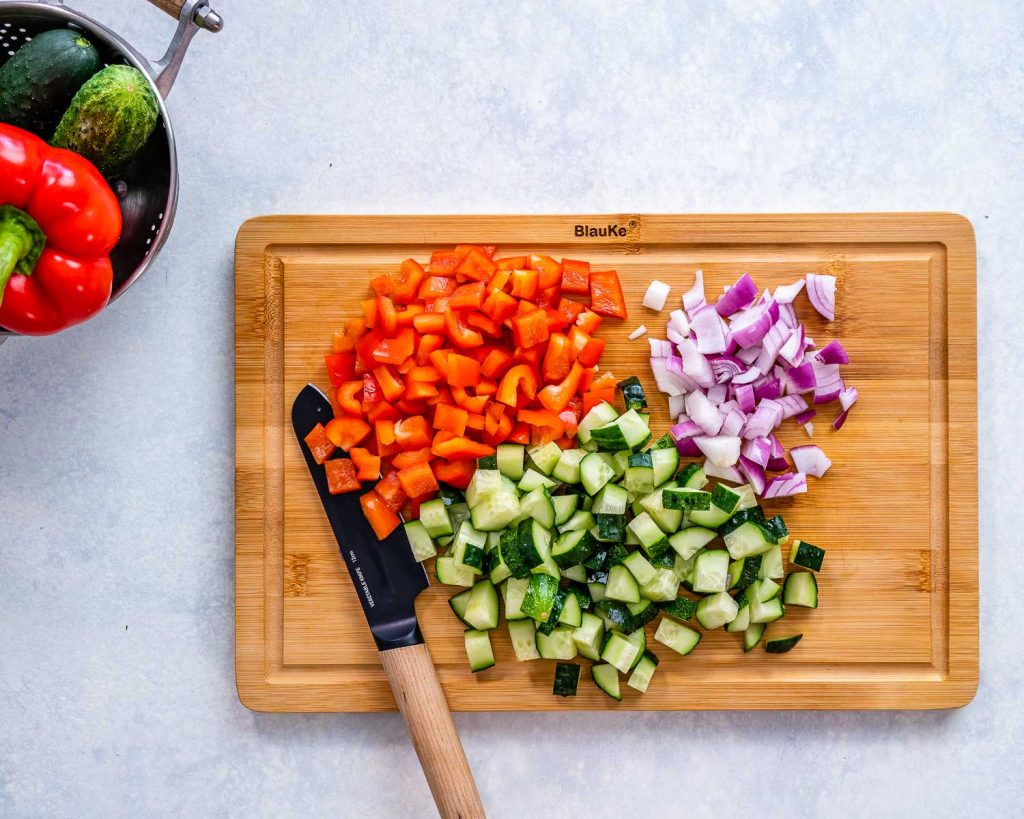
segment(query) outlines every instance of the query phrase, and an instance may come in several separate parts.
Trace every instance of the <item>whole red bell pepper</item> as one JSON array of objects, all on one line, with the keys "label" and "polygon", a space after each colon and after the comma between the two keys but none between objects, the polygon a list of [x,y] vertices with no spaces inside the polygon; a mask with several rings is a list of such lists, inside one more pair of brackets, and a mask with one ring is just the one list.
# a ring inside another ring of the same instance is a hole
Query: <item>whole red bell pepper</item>
[{"label": "whole red bell pepper", "polygon": [[117,199],[98,170],[87,160],[71,151],[53,148],[34,135],[13,126],[0,123],[0,326],[23,335],[48,335],[92,317],[106,305],[111,295],[113,275],[109,254],[121,236],[122,220]]}]

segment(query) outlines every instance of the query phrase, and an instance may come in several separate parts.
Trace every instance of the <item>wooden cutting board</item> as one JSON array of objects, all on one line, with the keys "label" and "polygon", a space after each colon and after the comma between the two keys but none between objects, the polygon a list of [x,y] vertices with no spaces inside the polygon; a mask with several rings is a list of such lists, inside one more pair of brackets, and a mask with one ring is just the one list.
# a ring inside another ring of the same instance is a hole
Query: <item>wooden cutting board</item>
[{"label": "wooden cutting board", "polygon": [[[843,375],[862,395],[842,432],[833,431],[834,405],[818,413],[816,437],[835,465],[805,496],[765,504],[784,515],[793,534],[827,548],[817,611],[789,608],[784,630],[804,632],[802,644],[785,656],[741,652],[739,636],[713,631],[688,658],[654,644],[662,663],[646,696],[623,686],[624,700],[616,705],[584,677],[575,699],[551,697],[553,662],[516,662],[503,624],[493,635],[497,666],[477,675],[467,669],[460,626],[446,604],[454,590],[434,585],[418,599],[419,618],[451,708],[455,710],[657,709],[878,709],[958,707],[970,702],[978,680],[978,557],[975,244],[970,222],[953,214],[882,214],[689,216],[629,214],[597,216],[282,216],[251,219],[240,228],[236,246],[236,663],[239,697],[251,709],[273,711],[379,711],[396,709],[367,626],[287,419],[293,398],[307,381],[327,387],[322,357],[345,318],[358,314],[371,277],[396,268],[409,255],[425,262],[432,249],[462,243],[499,244],[502,256],[536,251],[618,269],[628,298],[630,320],[606,322],[600,333],[609,341],[602,367],[641,377],[652,400],[656,435],[668,427],[667,405],[650,380],[646,339],[629,342],[626,334],[642,322],[661,337],[666,318],[639,306],[644,290],[654,277],[671,284],[673,306],[701,267],[709,295],[748,271],[761,287],[788,283],[810,271],[838,276],[838,316],[832,325],[819,318],[801,294],[797,310],[820,345],[839,337],[853,360]],[[803,430],[787,421],[783,443],[807,441]]]}]

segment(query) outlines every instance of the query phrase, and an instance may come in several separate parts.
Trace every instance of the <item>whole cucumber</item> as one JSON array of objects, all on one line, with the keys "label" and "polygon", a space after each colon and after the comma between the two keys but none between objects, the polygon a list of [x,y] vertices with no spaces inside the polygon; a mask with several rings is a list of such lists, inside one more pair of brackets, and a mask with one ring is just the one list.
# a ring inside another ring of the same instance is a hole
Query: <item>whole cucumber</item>
[{"label": "whole cucumber", "polygon": [[115,172],[129,162],[142,149],[156,125],[159,115],[159,106],[156,96],[147,79],[137,68],[124,65],[111,65],[92,76],[78,91],[58,125],[51,141],[54,146],[72,150],[91,160],[105,175]]},{"label": "whole cucumber", "polygon": [[28,130],[44,138],[48,138],[78,89],[103,66],[99,53],[82,33],[68,29],[56,29],[41,33],[23,45],[0,69],[0,121]]}]

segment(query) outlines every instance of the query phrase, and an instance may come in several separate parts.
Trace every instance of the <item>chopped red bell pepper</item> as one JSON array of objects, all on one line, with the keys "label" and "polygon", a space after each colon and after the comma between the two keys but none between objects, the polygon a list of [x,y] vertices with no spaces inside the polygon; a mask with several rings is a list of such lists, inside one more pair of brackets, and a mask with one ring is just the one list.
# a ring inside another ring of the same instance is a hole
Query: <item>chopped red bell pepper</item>
[{"label": "chopped red bell pepper", "polygon": [[584,369],[578,361],[573,363],[570,372],[560,384],[546,386],[539,393],[537,397],[544,407],[552,412],[557,413],[565,409],[571,399],[577,392]]},{"label": "chopped red bell pepper", "polygon": [[454,407],[440,403],[435,406],[433,425],[434,429],[447,431],[457,436],[463,436],[465,432],[469,413],[461,407]]},{"label": "chopped red bell pepper", "polygon": [[405,392],[404,396],[406,400],[417,401],[421,400],[429,402],[430,399],[437,398],[439,394],[437,386],[433,383],[420,381],[411,383],[406,386]]},{"label": "chopped red bell pepper", "polygon": [[568,337],[561,333],[553,333],[550,339],[543,360],[541,373],[544,381],[549,383],[560,382],[568,375],[575,357],[574,353],[570,346]]},{"label": "chopped red bell pepper", "polygon": [[483,338],[481,334],[465,325],[458,313],[449,310],[445,315],[445,327],[451,341],[458,346],[464,348],[476,347],[483,345]]},{"label": "chopped red bell pepper", "polygon": [[561,284],[563,292],[580,295],[587,295],[590,291],[590,262],[562,259],[562,277]]},{"label": "chopped red bell pepper", "polygon": [[606,346],[606,340],[599,338],[590,338],[579,353],[577,358],[584,367],[592,367],[597,364]]},{"label": "chopped red bell pepper", "polygon": [[511,277],[512,287],[511,295],[517,298],[529,300],[534,298],[538,289],[539,275],[536,270],[514,270]]},{"label": "chopped red bell pepper", "polygon": [[575,323],[577,318],[585,309],[584,305],[572,300],[561,298],[557,306],[558,311],[564,315],[570,325]]},{"label": "chopped red bell pepper", "polygon": [[555,412],[540,410],[519,410],[518,417],[520,421],[533,427],[531,434],[531,443],[542,443],[560,438],[564,434],[565,424]]},{"label": "chopped red bell pepper", "polygon": [[394,283],[393,301],[397,304],[410,304],[416,299],[421,284],[425,276],[425,271],[419,263],[410,258],[403,261],[400,269],[398,281]]},{"label": "chopped red bell pepper", "polygon": [[430,354],[441,348],[444,343],[444,337],[438,334],[431,333],[421,337],[418,344],[416,354],[416,361],[419,366],[425,366],[430,363]]},{"label": "chopped red bell pepper", "polygon": [[467,356],[448,352],[445,372],[447,383],[452,386],[466,387],[476,385],[480,379],[481,367],[479,362]]},{"label": "chopped red bell pepper", "polygon": [[562,331],[568,328],[571,323],[564,314],[552,308],[547,308],[543,311],[545,312],[547,324],[549,331]]},{"label": "chopped red bell pepper", "polygon": [[417,450],[403,451],[396,454],[391,461],[393,467],[399,471],[413,465],[418,464],[427,463],[432,460],[433,456],[429,448],[425,448]]},{"label": "chopped red bell pepper", "polygon": [[604,402],[614,403],[615,399],[615,392],[614,388],[606,388],[604,389],[592,390],[588,391],[583,394],[583,409],[584,413],[588,413],[593,407]]},{"label": "chopped red bell pepper", "polygon": [[354,353],[345,352],[343,353],[331,353],[324,356],[325,364],[331,386],[339,386],[345,382],[355,380],[355,365],[356,357]]},{"label": "chopped red bell pepper", "polygon": [[576,317],[575,325],[588,334],[593,335],[601,324],[603,320],[601,316],[590,310],[585,310]]},{"label": "chopped red bell pepper", "polygon": [[318,423],[305,437],[305,442],[317,464],[322,464],[336,451],[336,445],[327,437],[324,426],[320,423]]},{"label": "chopped red bell pepper", "polygon": [[403,450],[421,449],[430,445],[432,438],[430,423],[421,414],[395,422],[395,440]]},{"label": "chopped red bell pepper", "polygon": [[377,301],[377,326],[384,334],[388,335],[393,334],[397,327],[397,313],[390,297],[384,296],[378,296]]},{"label": "chopped red bell pepper", "polygon": [[516,257],[507,257],[494,260],[499,270],[503,270],[510,271],[516,269],[527,268],[530,259],[526,256],[518,256]]},{"label": "chopped red bell pepper", "polygon": [[362,405],[365,406],[375,402],[384,400],[383,392],[380,386],[372,372],[368,372],[363,375]]},{"label": "chopped red bell pepper", "polygon": [[374,481],[378,479],[380,475],[381,461],[381,456],[372,454],[368,449],[353,447],[349,453],[352,462],[358,471],[358,476],[359,481]]},{"label": "chopped red bell pepper", "polygon": [[336,417],[330,420],[325,427],[325,432],[328,438],[340,449],[347,451],[359,443],[368,436],[371,430],[370,426],[359,418],[346,417]]},{"label": "chopped red bell pepper", "polygon": [[379,401],[372,404],[366,413],[367,419],[371,423],[375,424],[379,421],[387,420],[392,421],[398,420],[401,416],[394,406],[384,401]]},{"label": "chopped red bell pepper", "polygon": [[428,462],[422,462],[405,467],[399,471],[398,477],[404,492],[411,497],[416,497],[437,491],[440,488]]},{"label": "chopped red bell pepper", "polygon": [[454,279],[440,276],[429,276],[423,280],[418,290],[418,298],[425,301],[430,301],[439,298],[449,296],[456,291],[457,285]]},{"label": "chopped red bell pepper", "polygon": [[539,280],[538,285],[541,290],[546,289],[558,284],[562,276],[562,268],[561,264],[551,257],[544,255],[530,255],[529,267],[539,272]]},{"label": "chopped red bell pepper", "polygon": [[485,287],[483,282],[475,282],[467,284],[461,285],[451,294],[449,303],[450,309],[479,309],[483,303],[485,295]]},{"label": "chopped red bell pepper", "polygon": [[515,341],[518,347],[529,348],[547,341],[549,337],[549,332],[546,312],[538,309],[515,317],[511,319],[512,328]]},{"label": "chopped red bell pepper", "polygon": [[360,503],[364,514],[379,540],[383,540],[395,530],[401,522],[395,511],[389,508],[376,490],[371,490],[360,497]]},{"label": "chopped red bell pepper", "polygon": [[385,273],[370,280],[370,286],[376,296],[392,296],[394,292],[394,284],[393,280],[389,274]]},{"label": "chopped red bell pepper", "polygon": [[505,293],[500,290],[495,289],[490,291],[481,307],[481,311],[493,320],[498,322],[502,322],[515,314],[518,304],[514,297]]},{"label": "chopped red bell pepper", "polygon": [[498,269],[494,262],[478,249],[472,248],[456,269],[457,273],[475,281],[486,281]]},{"label": "chopped red bell pepper", "polygon": [[376,490],[386,506],[393,511],[397,512],[405,504],[407,497],[401,486],[396,469],[390,469],[383,474],[381,479],[376,486]]},{"label": "chopped red bell pepper", "polygon": [[515,408],[520,404],[520,392],[525,400],[533,400],[537,393],[537,379],[534,369],[528,364],[518,364],[508,370],[501,380],[496,396],[496,400],[508,406]]},{"label": "chopped red bell pepper", "polygon": [[384,365],[376,367],[373,371],[373,377],[376,381],[385,399],[390,402],[398,400],[405,393],[405,385],[402,380],[392,369]]},{"label": "chopped red bell pepper", "polygon": [[454,402],[459,406],[470,412],[482,412],[486,406],[488,399],[488,395],[479,395],[473,396],[469,395],[463,387],[452,386],[451,390]]},{"label": "chopped red bell pepper", "polygon": [[493,445],[501,444],[509,435],[514,425],[510,413],[504,405],[497,402],[493,402],[488,405],[485,416],[484,435],[484,442]]},{"label": "chopped red bell pepper", "polygon": [[344,352],[349,352],[355,349],[358,342],[366,329],[365,320],[358,318],[347,319],[343,332],[335,332],[333,337],[332,348],[333,352],[337,353]]},{"label": "chopped red bell pepper", "polygon": [[443,433],[439,433],[431,447],[431,451],[439,457],[452,460],[476,459],[494,454],[495,450],[492,446],[474,441],[468,438],[459,436],[438,440]]},{"label": "chopped red bell pepper", "polygon": [[530,444],[531,427],[524,422],[518,420],[512,430],[508,435],[507,440],[512,443],[525,444]]},{"label": "chopped red bell pepper", "polygon": [[540,290],[536,298],[536,303],[539,307],[546,308],[556,308],[560,298],[560,288],[557,284],[553,286]]},{"label": "chopped red bell pepper", "polygon": [[377,325],[378,309],[378,301],[376,297],[372,299],[364,300],[362,303],[363,314],[366,326],[371,329],[375,329]]},{"label": "chopped red bell pepper", "polygon": [[462,490],[467,489],[477,466],[474,461],[467,460],[465,461],[437,461],[433,471],[437,479],[449,485]]},{"label": "chopped red bell pepper", "polygon": [[398,365],[414,354],[415,346],[415,336],[412,328],[403,328],[395,337],[382,339],[373,350],[372,356],[375,362]]},{"label": "chopped red bell pepper", "polygon": [[458,256],[454,251],[434,251],[431,255],[428,269],[431,276],[446,276],[453,277],[456,269],[461,261]]},{"label": "chopped red bell pepper", "polygon": [[[357,396],[364,389],[366,376],[361,380],[346,382],[337,388],[335,394],[335,399],[338,405],[345,413],[353,415],[358,415],[362,412],[362,408],[360,400]],[[370,375],[370,379],[376,388],[376,382]]]},{"label": "chopped red bell pepper", "polygon": [[477,311],[471,311],[466,314],[465,321],[467,325],[495,338],[501,337],[502,331],[502,324]]},{"label": "chopped red bell pepper", "polygon": [[351,460],[344,458],[334,458],[324,463],[329,493],[333,495],[357,491],[362,488],[355,466]]},{"label": "chopped red bell pepper", "polygon": [[592,271],[590,277],[591,310],[600,315],[610,316],[624,319],[628,317],[625,300],[617,273],[613,270],[607,271]]},{"label": "chopped red bell pepper", "polygon": [[480,364],[480,373],[489,378],[496,379],[501,377],[513,363],[513,359],[511,354],[504,350],[499,348],[493,348],[488,352],[486,356]]}]

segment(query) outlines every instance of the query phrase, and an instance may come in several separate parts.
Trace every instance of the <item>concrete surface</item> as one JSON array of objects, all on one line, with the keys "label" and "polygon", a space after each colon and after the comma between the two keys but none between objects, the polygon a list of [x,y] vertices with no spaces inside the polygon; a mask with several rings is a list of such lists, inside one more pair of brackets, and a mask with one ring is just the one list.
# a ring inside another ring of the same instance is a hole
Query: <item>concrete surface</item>
[{"label": "concrete surface", "polygon": [[[249,713],[236,700],[233,677],[232,241],[245,218],[267,212],[652,212],[955,210],[973,219],[979,246],[982,679],[975,703],[952,713],[461,715],[456,719],[492,817],[559,814],[691,816],[940,817],[1014,813],[1023,793],[1020,623],[1024,621],[1018,471],[1024,457],[1019,428],[1022,341],[1024,9],[1015,2],[942,2],[434,3],[216,0],[228,24],[222,34],[198,36],[169,103],[180,143],[182,191],[175,231],[152,271],[121,301],[90,324],[46,340],[14,340],[0,348],[0,817],[347,817],[432,815],[428,792],[398,716],[272,716]],[[139,0],[79,0],[77,6],[116,26],[147,53],[160,53],[173,25]]]}]

